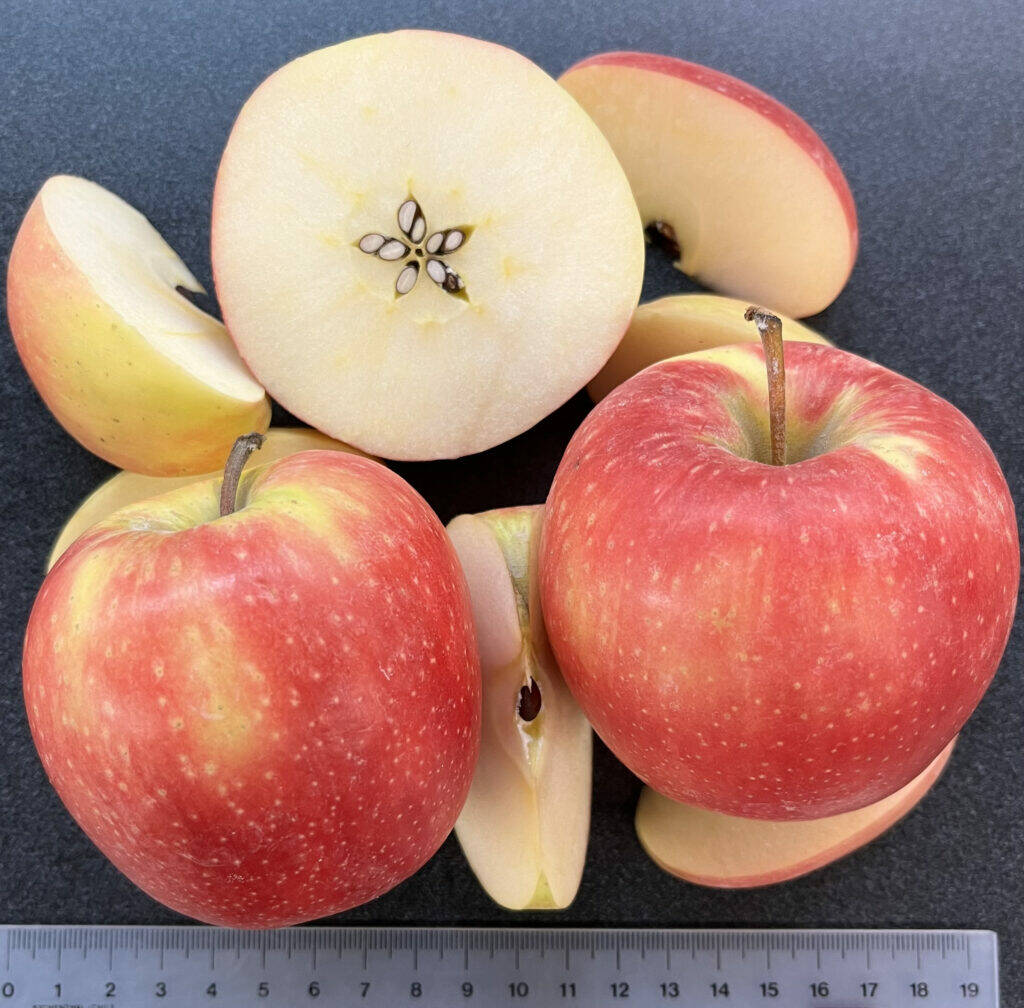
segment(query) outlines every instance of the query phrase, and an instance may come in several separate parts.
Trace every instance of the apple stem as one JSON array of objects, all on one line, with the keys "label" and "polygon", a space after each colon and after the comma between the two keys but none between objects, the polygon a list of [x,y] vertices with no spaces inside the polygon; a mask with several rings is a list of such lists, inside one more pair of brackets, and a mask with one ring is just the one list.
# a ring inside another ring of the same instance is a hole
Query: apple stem
[{"label": "apple stem", "polygon": [[236,506],[236,494],[243,468],[252,453],[262,447],[264,435],[254,432],[241,436],[236,439],[226,462],[220,496],[220,516],[223,517],[234,513]]},{"label": "apple stem", "polygon": [[745,311],[744,318],[756,324],[764,351],[767,374],[771,453],[771,465],[786,465],[786,433],[785,370],[781,318],[760,308],[751,305]]}]

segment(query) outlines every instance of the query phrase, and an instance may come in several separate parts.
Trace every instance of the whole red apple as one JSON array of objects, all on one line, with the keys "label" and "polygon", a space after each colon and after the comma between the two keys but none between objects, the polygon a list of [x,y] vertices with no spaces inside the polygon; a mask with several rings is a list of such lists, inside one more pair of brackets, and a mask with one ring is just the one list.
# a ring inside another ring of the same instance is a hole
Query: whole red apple
[{"label": "whole red apple", "polygon": [[772,464],[764,351],[756,345],[729,346],[666,361],[643,370],[600,403],[574,435],[548,497],[541,556],[542,599],[551,644],[570,687],[600,736],[633,772],[668,797],[739,816],[782,820],[830,816],[880,801],[922,772],[956,734],[983,695],[1002,655],[1013,617],[1019,573],[1019,550],[1013,505],[1000,468],[980,434],[957,409],[926,389],[878,365],[829,346],[785,344],[787,464]]},{"label": "whole red apple", "polygon": [[43,583],[28,625],[24,656],[24,690],[32,732],[47,773],[70,812],[107,857],[136,884],[169,907],[213,924],[250,927],[282,926],[340,911],[376,897],[419,869],[448,835],[467,795],[478,750],[480,726],[479,670],[467,587],[445,531],[425,502],[401,478],[371,460],[329,451],[306,452],[244,474],[233,514],[234,486],[225,478],[226,505],[218,509],[219,480],[201,482],[125,509],[91,529],[65,554]]}]

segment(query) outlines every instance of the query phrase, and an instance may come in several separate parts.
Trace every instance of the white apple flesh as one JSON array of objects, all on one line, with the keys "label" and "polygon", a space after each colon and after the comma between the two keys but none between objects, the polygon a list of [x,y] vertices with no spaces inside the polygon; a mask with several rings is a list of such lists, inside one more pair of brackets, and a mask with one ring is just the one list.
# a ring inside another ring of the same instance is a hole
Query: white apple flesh
[{"label": "white apple flesh", "polygon": [[572,98],[532,62],[498,45],[440,32],[404,31],[353,40],[303,56],[277,71],[246,101],[232,132],[219,169],[214,200],[212,249],[217,291],[229,329],[243,357],[283,406],[319,430],[377,456],[406,460],[456,457],[488,448],[526,430],[573,395],[599,370],[622,336],[639,296],[644,256],[641,222],[627,180],[605,138]]},{"label": "white apple flesh", "polygon": [[566,908],[575,897],[583,871],[590,817],[592,730],[561,677],[547,643],[536,582],[536,552],[543,509],[539,506],[509,509],[455,518],[447,528],[469,585],[483,678],[483,713],[481,751],[466,804],[456,824],[456,835],[480,884],[497,903],[511,910]]}]

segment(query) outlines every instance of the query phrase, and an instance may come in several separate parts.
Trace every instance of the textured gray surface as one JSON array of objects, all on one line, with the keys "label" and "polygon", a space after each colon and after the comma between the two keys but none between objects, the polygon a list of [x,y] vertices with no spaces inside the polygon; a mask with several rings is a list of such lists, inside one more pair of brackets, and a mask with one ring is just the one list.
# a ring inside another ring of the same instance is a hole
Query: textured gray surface
[{"label": "textured gray surface", "polygon": [[[204,281],[209,280],[208,213],[217,159],[237,108],[265,75],[295,55],[353,35],[410,25],[463,31],[514,46],[555,74],[591,52],[615,48],[651,49],[703,62],[750,80],[793,107],[816,127],[838,157],[856,194],[861,226],[860,258],[846,291],[816,323],[837,342],[919,380],[964,409],[990,441],[1019,500],[1024,483],[1020,385],[1024,299],[1022,181],[1024,98],[1024,28],[1019,0],[970,3],[817,2],[583,3],[394,0],[382,5],[333,0],[300,3],[2,2],[0,6],[0,252],[5,258],[18,222],[40,182],[55,172],[81,173],[111,188],[144,211]],[[638,783],[602,749],[598,751],[591,853],[579,900],[563,915],[513,918],[494,907],[476,885],[451,841],[416,878],[340,922],[492,923],[529,920],[588,924],[981,926],[1001,933],[1005,1003],[1024,1004],[1024,853],[1022,635],[1018,625],[997,680],[966,730],[948,773],[920,808],[884,838],[835,866],[777,889],[723,894],[690,887],[661,874],[641,853],[631,828]],[[49,545],[65,516],[110,470],[60,431],[25,378],[6,333],[0,343],[2,572],[0,615],[0,921],[153,923],[177,920],[122,878],[78,831],[49,787],[31,745],[21,704],[19,670],[21,634]],[[485,455],[456,462],[398,467],[447,520],[455,513],[542,499],[565,442],[588,408],[581,395],[533,431]],[[686,282],[653,256],[644,296],[682,289]]]}]

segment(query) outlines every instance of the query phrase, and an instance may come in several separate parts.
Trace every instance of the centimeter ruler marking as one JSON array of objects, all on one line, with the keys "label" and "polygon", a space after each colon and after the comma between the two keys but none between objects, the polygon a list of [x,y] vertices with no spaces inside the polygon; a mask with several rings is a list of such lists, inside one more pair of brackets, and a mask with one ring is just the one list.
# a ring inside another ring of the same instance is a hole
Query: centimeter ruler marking
[{"label": "centimeter ruler marking", "polygon": [[117,1008],[140,1005],[227,1008],[237,1005],[290,1008],[348,1005],[421,1008],[444,1006],[531,1008],[613,1005],[619,1008],[658,1006],[746,1008],[755,1005],[791,1008],[999,1008],[997,935],[989,931],[875,931],[310,927],[258,932],[191,926],[172,927],[0,926],[5,947],[0,985],[0,1008]]}]

